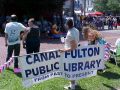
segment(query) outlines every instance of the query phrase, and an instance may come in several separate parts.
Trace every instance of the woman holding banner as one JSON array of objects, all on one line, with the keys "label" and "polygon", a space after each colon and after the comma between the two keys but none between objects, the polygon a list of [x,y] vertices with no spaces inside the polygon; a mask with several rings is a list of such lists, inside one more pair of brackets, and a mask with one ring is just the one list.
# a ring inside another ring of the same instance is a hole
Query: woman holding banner
[{"label": "woman holding banner", "polygon": [[[105,52],[104,59],[107,60],[110,58],[110,47],[111,47],[109,43],[105,42],[107,41],[105,40],[101,37],[101,35],[98,31],[94,30],[92,30],[88,35],[88,45],[100,45],[98,44],[104,45],[105,49]],[[103,72],[105,72],[105,68],[103,69],[98,70],[98,71]]]},{"label": "woman holding banner", "polygon": [[[90,45],[96,45],[100,44],[105,46],[105,57],[104,55],[105,60],[108,60],[110,57],[110,46],[111,48],[110,44],[106,42],[107,41],[103,39],[101,34],[94,28],[90,27],[84,27],[82,31],[82,33],[84,37],[88,42],[87,44]],[[100,70],[99,71],[103,72],[106,70]]]},{"label": "woman holding banner", "polygon": [[[77,48],[78,47],[79,39],[79,31],[75,28],[73,24],[73,20],[71,19],[69,19],[66,24],[67,31],[68,29],[67,35],[65,39],[65,44],[64,49],[61,49],[60,51],[61,53],[64,52],[73,50]],[[75,80],[71,80],[70,85],[68,86],[63,87],[66,89],[70,89],[75,90]]]},{"label": "woman holding banner", "polygon": [[102,44],[105,44],[106,42],[102,37],[100,33],[94,28],[88,27],[84,27],[82,31],[82,32],[84,39],[88,41],[88,45]]}]

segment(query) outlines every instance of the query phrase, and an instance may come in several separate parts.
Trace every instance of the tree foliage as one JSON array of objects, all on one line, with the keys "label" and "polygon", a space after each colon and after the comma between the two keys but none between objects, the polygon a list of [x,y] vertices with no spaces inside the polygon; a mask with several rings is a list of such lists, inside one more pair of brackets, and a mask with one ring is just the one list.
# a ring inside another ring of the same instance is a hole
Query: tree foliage
[{"label": "tree foliage", "polygon": [[120,10],[120,0],[108,0],[107,7],[108,5],[108,9],[114,12],[119,12]]},{"label": "tree foliage", "polygon": [[99,11],[106,12],[110,11],[114,13],[120,13],[120,0],[94,0],[95,8],[95,10]]},{"label": "tree foliage", "polygon": [[13,14],[14,13],[20,15],[24,15],[22,14],[34,16],[43,15],[45,13],[52,14],[50,13],[56,12],[60,13],[62,11],[62,7],[64,0],[0,0],[0,14],[5,15]]},{"label": "tree foliage", "polygon": [[106,5],[108,1],[109,0],[94,0],[94,3],[95,7],[94,8],[98,11],[100,11],[105,12],[108,8]]}]

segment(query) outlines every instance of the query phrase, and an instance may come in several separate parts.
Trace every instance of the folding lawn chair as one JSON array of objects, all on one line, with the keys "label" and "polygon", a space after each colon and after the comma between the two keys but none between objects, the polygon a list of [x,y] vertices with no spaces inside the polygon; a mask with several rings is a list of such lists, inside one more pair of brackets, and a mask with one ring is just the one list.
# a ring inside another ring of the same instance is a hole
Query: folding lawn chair
[{"label": "folding lawn chair", "polygon": [[110,51],[112,51],[111,56],[115,61],[116,65],[117,66],[120,60],[120,45],[117,45],[116,50],[114,49]]}]

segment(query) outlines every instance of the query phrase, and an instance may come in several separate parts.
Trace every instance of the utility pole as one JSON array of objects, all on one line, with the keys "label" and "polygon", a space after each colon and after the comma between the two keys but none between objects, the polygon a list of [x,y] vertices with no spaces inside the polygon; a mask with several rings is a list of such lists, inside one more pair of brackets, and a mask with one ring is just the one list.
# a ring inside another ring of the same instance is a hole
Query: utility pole
[{"label": "utility pole", "polygon": [[74,0],[72,0],[72,15],[74,19]]},{"label": "utility pole", "polygon": [[84,4],[84,8],[83,13],[85,17],[86,13],[86,0],[82,0],[85,2],[83,2]]}]

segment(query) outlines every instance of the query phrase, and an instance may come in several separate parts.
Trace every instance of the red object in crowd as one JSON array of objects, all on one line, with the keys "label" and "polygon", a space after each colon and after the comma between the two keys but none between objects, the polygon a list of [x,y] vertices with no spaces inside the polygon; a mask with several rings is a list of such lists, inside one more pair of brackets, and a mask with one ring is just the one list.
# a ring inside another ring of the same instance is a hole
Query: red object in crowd
[{"label": "red object in crowd", "polygon": [[101,12],[95,11],[97,12],[95,12],[88,14],[94,16],[99,15],[97,16],[102,15],[104,14]]},{"label": "red object in crowd", "polygon": [[[120,26],[120,23],[117,23],[117,26]],[[116,26],[116,24],[113,24],[113,26]]]},{"label": "red object in crowd", "polygon": [[120,23],[116,24],[119,26],[120,26]]}]

